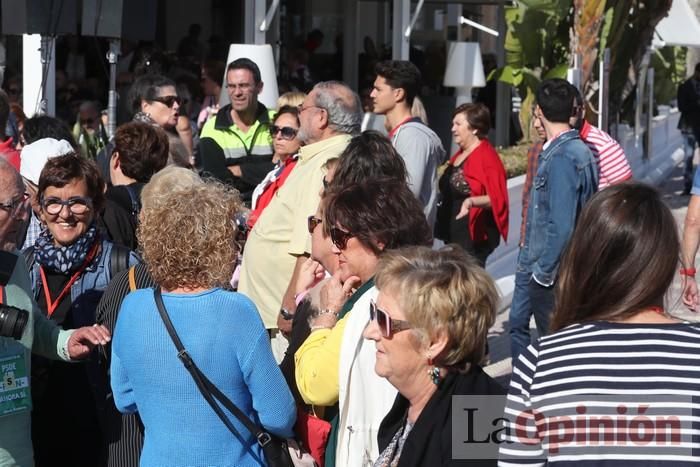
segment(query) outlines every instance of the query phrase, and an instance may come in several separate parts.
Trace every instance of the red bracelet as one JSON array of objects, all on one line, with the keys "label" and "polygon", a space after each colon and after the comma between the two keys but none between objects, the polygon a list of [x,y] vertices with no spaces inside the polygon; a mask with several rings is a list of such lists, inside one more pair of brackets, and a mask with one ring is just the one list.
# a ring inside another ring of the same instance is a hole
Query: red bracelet
[{"label": "red bracelet", "polygon": [[696,275],[696,268],[681,268],[680,270],[680,274],[686,276],[691,277],[695,277]]}]

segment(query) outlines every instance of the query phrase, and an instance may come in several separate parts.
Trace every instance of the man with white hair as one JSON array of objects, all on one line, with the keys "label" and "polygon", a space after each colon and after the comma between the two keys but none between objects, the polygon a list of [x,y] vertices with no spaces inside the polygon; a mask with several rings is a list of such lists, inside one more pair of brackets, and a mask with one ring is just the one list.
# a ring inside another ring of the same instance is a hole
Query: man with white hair
[{"label": "man with white hair", "polygon": [[360,99],[347,85],[334,81],[318,83],[306,97],[299,107],[300,128],[298,136],[306,145],[300,148],[298,163],[269,205],[263,212],[250,233],[245,247],[238,290],[250,297],[257,306],[266,328],[271,329],[279,328],[284,332],[289,332],[295,308],[294,289],[297,275],[311,250],[311,239],[307,227],[307,217],[317,211],[325,172],[324,166],[329,159],[338,157],[349,143],[351,136],[359,133],[362,115]]},{"label": "man with white hair", "polygon": [[[0,317],[0,377],[4,383],[0,387],[0,465],[27,467],[34,466],[31,436],[31,395],[30,391],[31,373],[31,354],[35,353],[50,358],[68,361],[88,356],[95,345],[106,344],[110,338],[109,331],[103,326],[96,325],[68,331],[62,330],[42,314],[34,300],[28,273],[24,260],[15,251],[16,235],[22,221],[21,211],[26,208],[27,199],[21,177],[8,162],[0,157],[0,250],[0,304],[4,312]],[[26,316],[26,324],[22,326],[17,324],[19,316]],[[14,329],[14,335],[8,335],[8,329]]]}]

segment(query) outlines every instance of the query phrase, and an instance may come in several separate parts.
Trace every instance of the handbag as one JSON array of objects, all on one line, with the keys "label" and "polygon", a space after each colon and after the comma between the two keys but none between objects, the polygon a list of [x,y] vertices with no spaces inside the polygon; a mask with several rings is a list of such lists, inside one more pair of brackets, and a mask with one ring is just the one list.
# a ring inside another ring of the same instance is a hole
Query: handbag
[{"label": "handbag", "polygon": [[318,466],[323,467],[325,453],[331,429],[331,425],[329,421],[324,420],[309,412],[304,407],[298,407],[297,420],[295,427],[295,432],[297,437],[308,450],[311,456]]},{"label": "handbag", "polygon": [[194,362],[182,343],[168,315],[163,302],[160,287],[155,287],[154,292],[155,302],[159,313],[170,336],[178,351],[177,355],[192,377],[202,395],[227,428],[235,436],[238,432],[214,399],[219,401],[228,411],[236,417],[255,438],[262,449],[268,466],[273,467],[314,467],[315,463],[309,454],[302,451],[294,439],[285,440],[272,435],[257,425],[251,420],[224,394],[204,375]]}]

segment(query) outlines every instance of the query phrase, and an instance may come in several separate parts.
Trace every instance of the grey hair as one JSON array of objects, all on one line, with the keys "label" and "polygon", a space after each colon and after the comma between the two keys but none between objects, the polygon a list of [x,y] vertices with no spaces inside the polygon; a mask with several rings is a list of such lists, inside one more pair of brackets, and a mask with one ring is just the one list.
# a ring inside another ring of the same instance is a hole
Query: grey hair
[{"label": "grey hair", "polygon": [[339,133],[354,135],[359,134],[361,129],[362,114],[361,111],[362,108],[359,96],[344,83],[337,81],[325,81],[315,85],[314,89],[316,92],[314,105],[325,109],[328,113],[328,124],[330,128]]}]

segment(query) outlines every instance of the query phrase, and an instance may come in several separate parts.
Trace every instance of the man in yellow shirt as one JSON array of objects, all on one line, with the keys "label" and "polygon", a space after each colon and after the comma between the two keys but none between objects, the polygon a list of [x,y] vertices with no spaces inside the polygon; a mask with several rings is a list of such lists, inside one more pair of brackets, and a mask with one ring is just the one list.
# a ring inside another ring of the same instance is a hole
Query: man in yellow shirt
[{"label": "man in yellow shirt", "polygon": [[257,306],[266,328],[289,331],[295,308],[294,291],[297,274],[311,250],[311,238],[307,229],[307,217],[315,213],[318,205],[325,172],[324,165],[329,159],[338,157],[346,147],[352,135],[359,133],[362,115],[360,98],[348,87],[339,81],[319,82],[308,95],[300,107],[300,128],[298,136],[305,144],[300,150],[297,165],[271,202],[263,212],[249,235],[244,252],[238,291],[248,296]]}]

